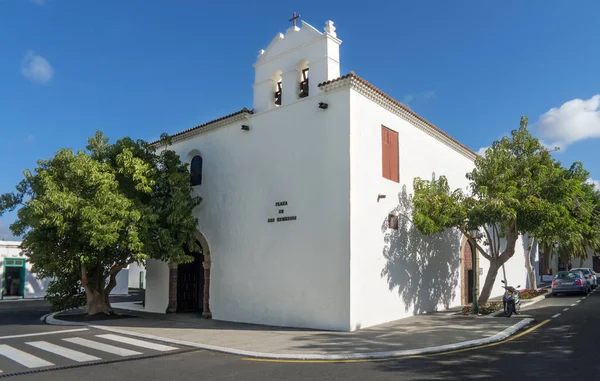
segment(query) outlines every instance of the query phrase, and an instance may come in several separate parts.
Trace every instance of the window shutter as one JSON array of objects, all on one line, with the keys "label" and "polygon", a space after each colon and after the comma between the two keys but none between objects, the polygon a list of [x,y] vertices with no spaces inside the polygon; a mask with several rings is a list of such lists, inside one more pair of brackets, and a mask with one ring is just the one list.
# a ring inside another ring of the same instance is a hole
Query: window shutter
[{"label": "window shutter", "polygon": [[399,182],[399,150],[398,133],[382,126],[382,175],[383,177],[392,181]]},{"label": "window shutter", "polygon": [[397,182],[399,182],[399,148],[398,133],[394,131],[390,131],[390,173],[390,180]]},{"label": "window shutter", "polygon": [[382,126],[382,175],[385,179],[390,177],[390,161],[389,157],[390,153],[389,134],[389,130]]}]

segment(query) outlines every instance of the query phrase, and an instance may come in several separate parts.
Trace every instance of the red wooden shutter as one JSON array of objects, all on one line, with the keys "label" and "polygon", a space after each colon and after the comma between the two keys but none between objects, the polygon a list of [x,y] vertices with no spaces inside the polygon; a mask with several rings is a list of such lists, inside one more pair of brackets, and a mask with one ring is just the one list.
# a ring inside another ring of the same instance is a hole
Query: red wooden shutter
[{"label": "red wooden shutter", "polygon": [[385,179],[390,177],[390,162],[389,157],[390,153],[389,134],[389,130],[382,126],[382,175]]},{"label": "red wooden shutter", "polygon": [[382,127],[382,174],[384,178],[397,182],[399,182],[399,148],[398,133],[383,126]]},{"label": "red wooden shutter", "polygon": [[389,132],[390,134],[390,180],[397,182],[399,182],[399,148],[398,133],[390,130]]}]

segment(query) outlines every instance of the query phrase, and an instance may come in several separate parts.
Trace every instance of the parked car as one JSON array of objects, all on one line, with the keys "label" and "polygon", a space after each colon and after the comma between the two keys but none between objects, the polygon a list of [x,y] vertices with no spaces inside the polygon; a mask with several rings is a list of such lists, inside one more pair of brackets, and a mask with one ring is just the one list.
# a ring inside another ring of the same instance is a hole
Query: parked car
[{"label": "parked car", "polygon": [[559,271],[553,279],[551,289],[552,294],[555,295],[566,293],[580,293],[587,295],[591,290],[591,285],[587,281],[582,271],[576,270],[569,271]]},{"label": "parked car", "polygon": [[575,268],[570,271],[581,271],[592,288],[594,289],[598,287],[598,281],[596,273],[591,269],[589,268]]}]

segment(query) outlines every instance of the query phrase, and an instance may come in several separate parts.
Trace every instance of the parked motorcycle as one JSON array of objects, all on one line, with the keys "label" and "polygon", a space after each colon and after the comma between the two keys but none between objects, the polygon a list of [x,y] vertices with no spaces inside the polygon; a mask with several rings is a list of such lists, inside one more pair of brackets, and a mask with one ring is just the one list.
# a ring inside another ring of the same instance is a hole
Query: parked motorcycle
[{"label": "parked motorcycle", "polygon": [[[516,288],[507,285],[502,287],[505,288],[505,292],[503,296],[503,300],[504,314],[505,317],[510,317],[514,313],[518,315],[520,313],[521,303],[520,294],[518,290],[520,284]],[[504,280],[501,280],[501,282],[506,284]]]}]

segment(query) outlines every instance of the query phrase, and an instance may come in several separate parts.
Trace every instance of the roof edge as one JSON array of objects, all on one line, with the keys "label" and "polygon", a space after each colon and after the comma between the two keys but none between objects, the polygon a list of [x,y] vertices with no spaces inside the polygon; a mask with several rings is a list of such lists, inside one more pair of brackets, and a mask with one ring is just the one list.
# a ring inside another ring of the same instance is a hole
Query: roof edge
[{"label": "roof edge", "polygon": [[318,87],[325,91],[347,84],[352,86],[364,95],[388,109],[427,133],[431,135],[470,159],[475,160],[478,154],[412,110],[356,74],[352,72],[343,76],[334,79],[319,83]]},{"label": "roof edge", "polygon": [[[252,115],[254,112],[245,107],[244,108],[236,112],[191,128],[177,133],[173,135],[169,135],[173,142],[184,140],[200,133],[207,132],[214,129],[227,124],[239,118],[235,118],[241,116],[246,117]],[[160,139],[150,143],[150,145],[156,145],[160,143]]]}]

